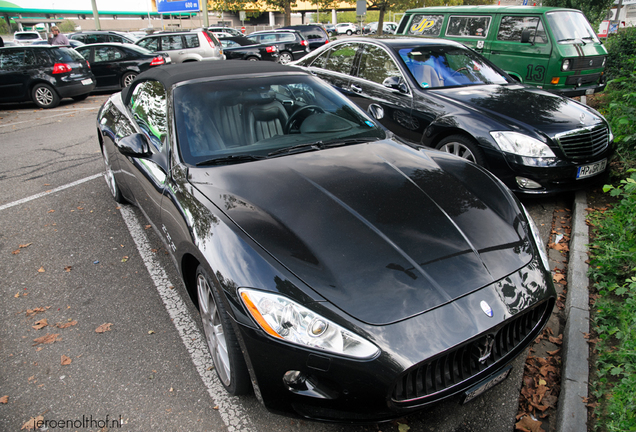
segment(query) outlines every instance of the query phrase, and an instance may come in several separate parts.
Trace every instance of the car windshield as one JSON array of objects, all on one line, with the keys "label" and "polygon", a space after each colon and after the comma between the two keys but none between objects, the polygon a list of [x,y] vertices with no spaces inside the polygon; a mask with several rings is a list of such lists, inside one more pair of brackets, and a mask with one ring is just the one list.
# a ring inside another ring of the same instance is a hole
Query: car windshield
[{"label": "car windshield", "polygon": [[384,130],[376,125],[372,119],[332,88],[316,78],[305,76],[281,75],[270,77],[223,80],[190,83],[179,86],[174,90],[174,108],[177,127],[177,136],[182,156],[185,162],[192,165],[209,163],[214,160],[230,160],[237,162],[266,157],[274,157],[299,151],[316,150],[334,145],[378,140],[386,137]]},{"label": "car windshield", "polygon": [[558,43],[579,43],[587,41],[599,42],[598,38],[583,14],[579,12],[569,11],[559,11],[547,13],[547,18]]},{"label": "car windshield", "polygon": [[490,84],[506,84],[508,80],[481,57],[469,50],[454,46],[433,46],[428,45],[396,49],[398,54],[420,87],[425,88]]}]

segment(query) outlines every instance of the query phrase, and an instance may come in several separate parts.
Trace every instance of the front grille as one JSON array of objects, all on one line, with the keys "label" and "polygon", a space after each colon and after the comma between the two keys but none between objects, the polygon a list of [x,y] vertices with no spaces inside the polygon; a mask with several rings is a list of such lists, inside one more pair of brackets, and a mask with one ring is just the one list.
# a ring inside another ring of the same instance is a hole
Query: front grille
[{"label": "front grille", "polygon": [[391,398],[396,402],[411,402],[427,397],[456,386],[476,376],[485,371],[505,357],[516,348],[534,338],[547,318],[543,317],[552,310],[548,306],[551,302],[544,302],[529,310],[515,316],[509,321],[485,334],[438,357],[421,363],[412,368],[401,376],[394,385]]},{"label": "front grille", "polygon": [[603,56],[593,56],[591,57],[580,57],[573,59],[573,63],[571,69],[572,70],[578,70],[595,69],[602,68],[605,57]]},{"label": "front grille", "polygon": [[586,160],[604,152],[607,148],[609,144],[609,129],[605,126],[597,126],[593,128],[585,128],[560,134],[558,134],[555,138],[566,157],[572,160]]},{"label": "front grille", "polygon": [[567,77],[565,84],[566,86],[573,85],[583,85],[597,82],[602,74],[596,73],[595,74],[579,75],[572,75]]}]

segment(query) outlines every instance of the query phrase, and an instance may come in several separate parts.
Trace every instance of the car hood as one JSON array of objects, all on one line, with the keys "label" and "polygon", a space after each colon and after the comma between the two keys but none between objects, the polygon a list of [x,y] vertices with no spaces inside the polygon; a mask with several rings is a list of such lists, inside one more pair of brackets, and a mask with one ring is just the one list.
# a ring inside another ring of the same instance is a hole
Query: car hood
[{"label": "car hood", "polygon": [[523,127],[540,132],[550,137],[562,132],[605,123],[604,119],[595,111],[586,106],[567,98],[535,88],[519,84],[510,84],[506,85],[480,85],[429,90],[451,102],[458,103],[472,109],[476,109],[505,124],[514,130]]},{"label": "car hood", "polygon": [[369,324],[389,324],[441,306],[506,276],[527,264],[533,258],[515,199],[480,168],[442,152],[418,150],[388,140],[286,156],[227,166],[190,169],[190,181],[246,233],[320,295],[353,317]]}]

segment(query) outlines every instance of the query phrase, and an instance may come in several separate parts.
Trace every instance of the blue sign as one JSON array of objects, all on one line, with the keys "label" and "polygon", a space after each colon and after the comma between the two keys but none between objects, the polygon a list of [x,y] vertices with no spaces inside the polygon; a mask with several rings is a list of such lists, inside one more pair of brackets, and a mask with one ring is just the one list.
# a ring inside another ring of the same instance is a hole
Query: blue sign
[{"label": "blue sign", "polygon": [[157,12],[161,13],[180,12],[198,12],[200,7],[199,0],[156,0],[157,8]]},{"label": "blue sign", "polygon": [[527,6],[528,4],[528,0],[523,0],[523,6]]}]

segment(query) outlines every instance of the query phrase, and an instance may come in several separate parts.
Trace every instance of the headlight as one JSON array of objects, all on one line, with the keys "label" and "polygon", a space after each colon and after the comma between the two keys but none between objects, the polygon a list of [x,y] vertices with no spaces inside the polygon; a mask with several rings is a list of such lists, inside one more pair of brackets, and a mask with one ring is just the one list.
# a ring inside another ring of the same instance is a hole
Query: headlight
[{"label": "headlight", "polygon": [[544,143],[538,140],[523,134],[515,132],[491,132],[490,133],[499,146],[502,151],[515,154],[522,156],[533,157],[537,158],[542,157],[555,157],[555,156],[551,149]]},{"label": "headlight", "polygon": [[254,319],[265,332],[276,338],[307,347],[326,351],[337,354],[358,358],[370,358],[376,355],[380,350],[371,343],[289,299],[280,295],[250,289],[240,288],[239,293],[243,302]]},{"label": "headlight", "polygon": [[565,59],[562,64],[562,71],[566,71],[569,70],[570,65],[570,61],[569,59]]},{"label": "headlight", "polygon": [[546,251],[545,244],[541,238],[537,227],[534,221],[527,211],[525,207],[521,204],[529,226],[529,230],[531,234],[534,239],[542,262],[546,270],[550,271],[550,267]]}]

